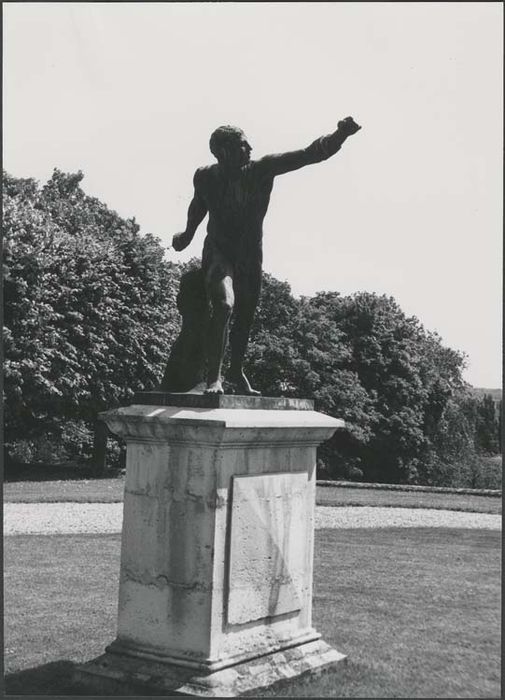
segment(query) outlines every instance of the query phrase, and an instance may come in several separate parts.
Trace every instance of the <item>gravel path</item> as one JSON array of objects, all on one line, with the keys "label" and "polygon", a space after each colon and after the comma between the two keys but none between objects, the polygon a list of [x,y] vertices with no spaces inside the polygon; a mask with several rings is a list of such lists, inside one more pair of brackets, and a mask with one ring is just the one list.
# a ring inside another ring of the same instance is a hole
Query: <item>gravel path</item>
[{"label": "gravel path", "polygon": [[[123,503],[4,503],[4,535],[29,534],[82,534],[89,533],[104,534],[121,532],[123,509]],[[501,515],[463,512],[445,510],[384,507],[334,507],[316,506],[316,528],[438,527],[463,528],[475,528],[501,530]]]}]

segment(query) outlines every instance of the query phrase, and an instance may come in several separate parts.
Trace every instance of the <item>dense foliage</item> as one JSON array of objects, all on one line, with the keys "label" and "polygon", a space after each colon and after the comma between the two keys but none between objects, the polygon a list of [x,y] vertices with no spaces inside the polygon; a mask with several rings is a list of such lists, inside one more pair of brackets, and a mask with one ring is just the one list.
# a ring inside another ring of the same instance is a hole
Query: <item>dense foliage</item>
[{"label": "dense foliage", "polygon": [[[249,372],[263,393],[315,397],[317,409],[346,420],[347,429],[336,434],[319,452],[328,476],[397,483],[426,483],[436,485],[469,484],[471,475],[461,470],[461,463],[468,465],[480,449],[476,418],[472,421],[469,411],[478,416],[482,406],[462,380],[463,355],[444,346],[437,334],[426,331],[417,318],[407,318],[393,299],[364,292],[345,297],[333,292],[295,300],[290,293],[289,286],[266,275],[261,303],[249,352]],[[497,417],[489,429],[496,436],[499,432]]]},{"label": "dense foliage", "polygon": [[65,174],[56,169],[49,182],[40,188],[34,180],[23,180],[4,175],[4,383],[6,414],[5,443],[11,450],[22,441],[26,458],[30,457],[30,445],[65,443],[90,454],[90,429],[98,411],[129,401],[135,390],[154,387],[179,322],[174,303],[174,295],[179,272],[177,267],[163,261],[163,248],[152,235],[141,236],[135,220],[124,220],[98,200],[85,195],[80,186],[82,174]]},{"label": "dense foliage", "polygon": [[[97,412],[119,404],[128,404],[135,390],[154,388],[158,383],[180,323],[175,302],[180,275],[188,266],[164,262],[162,245],[151,235],[141,236],[135,220],[126,220],[81,190],[82,173],[66,175],[57,170],[42,189],[35,181],[5,177],[4,201],[5,387],[5,442],[13,457],[39,460],[90,455],[93,427]],[[406,316],[393,298],[362,292],[346,297],[334,292],[322,292],[311,298],[294,299],[288,284],[265,274],[262,295],[249,346],[247,370],[254,385],[265,394],[315,398],[317,409],[345,420],[347,426],[320,449],[320,476],[398,483],[422,483],[435,485],[486,486],[480,454],[494,455],[501,448],[499,406],[490,396],[475,396],[462,379],[464,355],[444,346],[439,336],[424,329],[418,319]]]}]

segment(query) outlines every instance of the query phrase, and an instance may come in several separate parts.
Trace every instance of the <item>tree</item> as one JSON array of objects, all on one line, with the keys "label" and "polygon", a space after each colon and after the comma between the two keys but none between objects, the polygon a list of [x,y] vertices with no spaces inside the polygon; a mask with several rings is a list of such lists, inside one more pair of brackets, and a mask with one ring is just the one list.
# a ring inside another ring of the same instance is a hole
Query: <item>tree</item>
[{"label": "tree", "polygon": [[425,330],[417,319],[406,317],[394,299],[365,292],[346,297],[334,292],[318,294],[312,298],[292,299],[288,285],[267,279],[261,302],[258,322],[255,326],[250,350],[251,370],[257,384],[265,393],[315,397],[317,409],[346,420],[347,431],[339,431],[319,452],[333,476],[348,476],[358,469],[370,480],[398,482],[417,482],[431,478],[427,467],[433,446],[431,440],[437,430],[449,400],[463,385],[461,374],[464,358],[461,354],[443,346],[438,336]]},{"label": "tree", "polygon": [[297,389],[297,385],[294,375],[294,368],[300,359],[292,341],[293,327],[298,311],[298,302],[292,297],[290,287],[288,283],[277,280],[269,274],[264,273],[261,296],[254,320],[246,360],[246,371],[252,382],[264,395],[279,396],[293,396]]},{"label": "tree", "polygon": [[158,383],[170,345],[177,331],[179,320],[174,303],[179,272],[178,267],[163,260],[164,250],[153,235],[141,236],[135,220],[125,220],[98,200],[87,196],[80,187],[82,173],[66,174],[56,170],[49,181],[42,189],[32,180],[15,179],[4,173],[4,297],[5,403],[6,409],[5,442],[10,449],[20,438],[32,440],[45,436],[57,442],[64,434],[71,420],[88,434],[87,447],[91,444],[89,429],[99,411],[130,401],[136,390],[153,388]]},{"label": "tree", "polygon": [[499,418],[496,404],[491,394],[484,394],[477,404],[477,410],[475,430],[475,439],[477,449],[488,454],[495,454],[499,452]]},{"label": "tree", "polygon": [[504,426],[503,425],[502,401],[502,399],[499,400],[498,409],[497,432],[498,453],[502,453],[502,438]]}]

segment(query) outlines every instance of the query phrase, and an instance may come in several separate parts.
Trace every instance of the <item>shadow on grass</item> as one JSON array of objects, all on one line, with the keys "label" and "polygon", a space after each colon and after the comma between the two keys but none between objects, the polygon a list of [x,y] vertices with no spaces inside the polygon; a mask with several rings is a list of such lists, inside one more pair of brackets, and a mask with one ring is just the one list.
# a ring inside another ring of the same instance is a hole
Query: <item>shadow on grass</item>
[{"label": "shadow on grass", "polygon": [[6,695],[75,695],[82,694],[75,687],[72,681],[75,663],[66,660],[49,663],[36,667],[26,669],[6,675],[4,689]]},{"label": "shadow on grass", "polygon": [[[361,668],[359,664],[347,663],[334,669],[329,668],[321,673],[313,675],[308,673],[297,679],[283,679],[267,688],[260,688],[244,693],[244,696],[263,697],[338,697],[340,689],[346,693],[342,697],[349,696],[349,690],[356,692],[356,697],[360,697],[364,688],[372,686],[378,691],[376,697],[388,697],[392,679],[389,675],[369,668]],[[74,682],[73,677],[76,663],[66,660],[62,660],[27,669],[6,675],[5,680],[4,693],[5,697],[26,695],[51,696],[89,696],[89,691]],[[142,693],[146,696],[162,695],[161,691]],[[107,692],[105,696],[124,695],[124,693]],[[177,691],[168,696],[165,691],[165,697],[178,697]],[[138,695],[132,688],[132,694]]]},{"label": "shadow on grass", "polygon": [[[4,697],[17,696],[79,696],[96,697],[96,692],[74,680],[74,670],[80,665],[68,660],[62,660],[8,674],[5,676],[4,691]],[[132,687],[128,690],[115,690],[105,691],[99,694],[105,697],[112,697],[116,696],[123,697],[131,696],[136,697],[153,696],[176,697],[181,695],[174,690],[167,693],[167,690],[155,689],[151,692],[144,687],[139,695],[139,688]]]}]

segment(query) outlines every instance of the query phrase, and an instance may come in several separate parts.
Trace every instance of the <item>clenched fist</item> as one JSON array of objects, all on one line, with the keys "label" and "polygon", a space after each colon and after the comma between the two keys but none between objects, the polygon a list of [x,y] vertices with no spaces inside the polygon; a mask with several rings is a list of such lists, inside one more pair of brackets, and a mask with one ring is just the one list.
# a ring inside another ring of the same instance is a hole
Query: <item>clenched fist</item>
[{"label": "clenched fist", "polygon": [[172,241],[172,247],[178,252],[183,250],[189,245],[190,241],[185,231],[174,235]]},{"label": "clenched fist", "polygon": [[338,130],[345,135],[348,136],[352,135],[362,128],[356,123],[353,118],[350,116],[338,122]]}]

